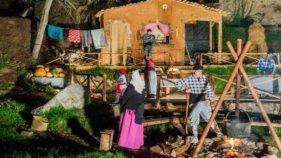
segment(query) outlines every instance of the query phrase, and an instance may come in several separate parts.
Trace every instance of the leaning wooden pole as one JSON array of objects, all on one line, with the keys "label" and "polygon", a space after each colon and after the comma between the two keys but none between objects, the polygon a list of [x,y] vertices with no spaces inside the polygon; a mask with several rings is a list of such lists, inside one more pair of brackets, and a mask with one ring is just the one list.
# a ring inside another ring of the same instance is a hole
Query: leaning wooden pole
[{"label": "leaning wooden pole", "polygon": [[[251,92],[253,96],[256,101],[257,105],[259,108],[265,121],[267,124],[276,143],[279,150],[281,151],[281,143],[279,138],[277,134],[276,133],[275,129],[274,129],[270,120],[256,92],[251,82],[250,81],[249,77],[248,77],[246,72],[243,67],[244,66],[240,66],[239,70],[247,84],[249,89]],[[233,48],[231,43],[229,42],[227,42],[227,45],[229,49],[235,60],[239,59],[238,58],[237,54],[235,53],[234,48]]]},{"label": "leaning wooden pole", "polygon": [[216,117],[224,99],[237,73],[240,66],[241,65],[246,54],[251,45],[251,43],[252,42],[248,41],[236,64],[232,72],[220,97],[217,103],[209,121],[200,139],[192,156],[195,157],[197,157],[201,149],[207,135],[210,129],[213,122],[214,122],[215,118]]},{"label": "leaning wooden pole", "polygon": [[[239,71],[237,72],[236,81],[236,97],[235,95],[236,100],[235,113],[237,117],[239,117],[240,105],[240,95],[241,91],[240,90],[241,80],[241,76]],[[239,57],[242,51],[242,41],[243,40],[239,39],[237,41],[237,53],[238,57]]]},{"label": "leaning wooden pole", "polygon": [[37,34],[35,42],[32,53],[32,57],[35,59],[37,59],[39,55],[40,50],[42,43],[44,35],[45,29],[48,23],[49,12],[52,4],[53,0],[45,0],[45,4],[43,10],[40,21],[40,23]]}]

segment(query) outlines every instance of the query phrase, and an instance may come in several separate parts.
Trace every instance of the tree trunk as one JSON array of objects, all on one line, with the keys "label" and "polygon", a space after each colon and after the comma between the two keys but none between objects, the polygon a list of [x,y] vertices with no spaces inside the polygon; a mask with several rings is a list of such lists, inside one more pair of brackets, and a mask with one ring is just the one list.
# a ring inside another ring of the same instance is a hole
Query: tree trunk
[{"label": "tree trunk", "polygon": [[36,38],[32,53],[33,58],[36,59],[38,58],[41,46],[43,39],[46,26],[47,26],[49,13],[53,0],[46,0],[45,3],[42,13],[40,21],[40,23]]}]

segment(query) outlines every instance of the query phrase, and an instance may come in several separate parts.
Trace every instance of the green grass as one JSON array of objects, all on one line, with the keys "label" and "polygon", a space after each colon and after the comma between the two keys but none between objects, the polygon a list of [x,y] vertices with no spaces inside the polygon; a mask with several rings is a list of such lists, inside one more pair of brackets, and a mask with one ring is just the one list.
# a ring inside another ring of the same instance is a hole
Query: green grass
[{"label": "green grass", "polygon": [[21,103],[19,103],[10,99],[5,99],[7,100],[1,100],[0,103],[0,126],[8,126],[16,128],[23,126],[25,123],[25,122],[19,113],[20,112],[24,111],[25,107],[25,105]]},{"label": "green grass", "polygon": [[[60,153],[60,149],[53,148],[51,149],[47,149],[42,148],[44,149],[40,149],[39,153],[34,152],[34,153],[27,152],[21,151],[14,151],[14,152],[10,154],[5,154],[5,153],[1,156],[4,158],[31,158],[35,157],[48,158],[125,158],[125,157],[121,152],[117,152],[115,153],[109,152],[89,151],[82,153],[76,154],[72,154]],[[42,154],[43,153],[45,154]]]},{"label": "green grass", "polygon": [[25,125],[25,121],[20,114],[21,111],[22,113],[25,109],[25,105],[21,103],[19,103],[10,99],[5,99],[7,100],[1,100],[0,103],[0,140],[3,141],[8,141],[21,140],[22,138],[18,132],[17,129],[22,127]]},{"label": "green grass", "polygon": [[65,109],[61,106],[59,106],[57,107],[52,108],[47,112],[45,112],[41,114],[40,115],[48,119],[49,124],[48,126],[48,130],[55,131],[63,131],[67,130],[68,126],[68,120],[73,117],[79,117],[79,115],[80,109]]},{"label": "green grass", "polygon": [[13,110],[17,112],[20,112],[25,110],[25,104],[21,103],[18,102],[11,99],[3,99],[5,100],[0,100],[0,109],[7,110]]},{"label": "green grass", "polygon": [[15,84],[13,83],[8,83],[4,82],[6,83],[3,82],[1,83],[0,84],[0,90],[9,90],[13,88],[14,88]]},{"label": "green grass", "polygon": [[0,54],[0,70],[1,68],[12,67],[16,65],[12,62],[12,59],[10,55],[9,54],[1,53]]}]

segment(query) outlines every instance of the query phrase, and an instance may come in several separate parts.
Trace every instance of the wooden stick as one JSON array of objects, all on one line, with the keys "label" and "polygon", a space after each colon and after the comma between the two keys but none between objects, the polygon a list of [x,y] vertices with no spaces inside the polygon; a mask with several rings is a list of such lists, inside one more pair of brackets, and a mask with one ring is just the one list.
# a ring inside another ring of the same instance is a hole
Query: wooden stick
[{"label": "wooden stick", "polygon": [[[248,77],[246,72],[242,66],[240,66],[239,69],[251,92],[253,96],[256,101],[257,105],[259,108],[265,121],[267,124],[276,143],[279,150],[281,151],[281,143],[279,138],[275,130],[272,126],[272,124],[259,98],[251,82],[250,81],[249,77]],[[230,42],[227,42],[228,48],[229,48],[231,53],[236,60],[237,60],[237,56]]]},{"label": "wooden stick", "polygon": [[189,109],[189,100],[190,94],[188,93],[186,93],[186,106],[185,121],[185,134],[188,135],[188,130],[189,116],[188,117]]},{"label": "wooden stick", "polygon": [[[240,96],[241,90],[240,92],[241,78],[239,71],[237,72],[236,81],[236,100],[235,113],[237,117],[239,117],[240,101]],[[237,41],[237,56],[241,56],[240,55],[242,51],[242,41],[243,40],[239,39]]]},{"label": "wooden stick", "polygon": [[236,64],[229,78],[228,82],[227,82],[222,94],[219,99],[211,116],[210,120],[209,120],[207,125],[199,141],[199,142],[196,147],[195,151],[194,151],[192,156],[195,157],[197,157],[201,149],[207,135],[211,127],[212,123],[213,123],[218,112],[221,106],[226,94],[230,87],[237,73],[240,66],[241,65],[246,54],[246,53],[250,47],[252,42],[248,41]]},{"label": "wooden stick", "polygon": [[107,102],[106,89],[106,79],[107,77],[105,73],[103,75],[103,93],[102,94],[103,102]]}]

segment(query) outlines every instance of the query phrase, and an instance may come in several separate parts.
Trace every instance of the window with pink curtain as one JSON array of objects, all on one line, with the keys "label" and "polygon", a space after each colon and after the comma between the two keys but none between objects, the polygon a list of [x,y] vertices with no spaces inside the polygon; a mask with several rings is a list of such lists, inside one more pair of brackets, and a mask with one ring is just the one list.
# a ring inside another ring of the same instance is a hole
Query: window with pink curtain
[{"label": "window with pink curtain", "polygon": [[144,33],[148,33],[147,32],[148,29],[152,30],[152,34],[153,34],[155,38],[155,42],[158,43],[167,44],[169,43],[170,29],[168,25],[166,24],[159,23],[155,22],[156,23],[149,23],[145,25],[144,29]]}]

